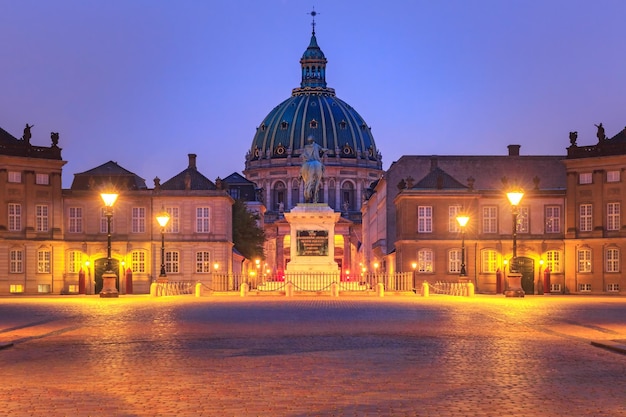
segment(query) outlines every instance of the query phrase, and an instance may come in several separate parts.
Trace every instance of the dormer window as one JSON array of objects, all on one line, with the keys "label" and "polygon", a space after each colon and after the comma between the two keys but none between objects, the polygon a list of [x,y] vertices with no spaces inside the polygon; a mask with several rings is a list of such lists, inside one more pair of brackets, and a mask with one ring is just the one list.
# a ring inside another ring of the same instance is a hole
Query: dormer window
[{"label": "dormer window", "polygon": [[362,130],[366,130],[367,128],[367,126],[364,122],[362,125],[361,123],[361,128]]},{"label": "dormer window", "polygon": [[260,129],[263,133],[266,129],[266,125],[264,123],[260,126]]},{"label": "dormer window", "polygon": [[289,126],[288,122],[284,121],[283,120],[280,124],[281,131],[282,130],[287,130],[288,126]]},{"label": "dormer window", "polygon": [[339,124],[340,129],[345,130],[347,127],[347,122],[344,120],[342,120]]},{"label": "dormer window", "polygon": [[318,122],[314,119],[310,121],[309,126],[312,129],[317,129],[318,127]]}]

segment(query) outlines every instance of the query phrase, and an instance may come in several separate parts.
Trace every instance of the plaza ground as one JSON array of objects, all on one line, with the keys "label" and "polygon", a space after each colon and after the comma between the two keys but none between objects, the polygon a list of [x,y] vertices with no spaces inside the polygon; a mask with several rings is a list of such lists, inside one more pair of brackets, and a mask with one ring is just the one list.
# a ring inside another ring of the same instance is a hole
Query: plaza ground
[{"label": "plaza ground", "polygon": [[0,299],[0,366],[2,372],[0,416],[492,416],[626,416],[626,297],[530,296],[518,299],[479,295],[472,297],[431,296],[339,297],[318,296],[274,297],[177,297],[121,296],[117,300],[89,296],[4,297]]}]

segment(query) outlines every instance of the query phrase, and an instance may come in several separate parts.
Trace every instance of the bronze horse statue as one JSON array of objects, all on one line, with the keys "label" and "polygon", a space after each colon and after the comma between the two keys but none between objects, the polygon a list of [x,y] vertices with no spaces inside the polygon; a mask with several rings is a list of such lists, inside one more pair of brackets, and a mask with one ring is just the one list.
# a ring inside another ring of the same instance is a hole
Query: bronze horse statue
[{"label": "bronze horse statue", "polygon": [[304,198],[306,203],[319,203],[319,190],[324,172],[324,166],[321,161],[321,154],[327,151],[315,142],[313,137],[309,137],[307,145],[304,148],[301,157],[303,161],[300,174],[304,184]]}]

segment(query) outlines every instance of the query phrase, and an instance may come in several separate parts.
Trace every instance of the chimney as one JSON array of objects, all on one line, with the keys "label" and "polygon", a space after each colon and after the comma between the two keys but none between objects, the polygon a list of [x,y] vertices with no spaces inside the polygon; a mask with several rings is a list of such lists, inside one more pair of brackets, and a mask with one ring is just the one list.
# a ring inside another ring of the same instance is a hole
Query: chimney
[{"label": "chimney", "polygon": [[196,170],[197,169],[196,164],[196,159],[197,155],[195,154],[188,154],[189,161],[189,165],[188,168]]},{"label": "chimney", "polygon": [[507,146],[508,148],[509,156],[519,156],[519,153],[521,145],[516,145],[512,144]]},{"label": "chimney", "polygon": [[430,165],[430,171],[434,171],[438,166],[438,160],[437,156],[432,156],[430,159],[431,164]]}]

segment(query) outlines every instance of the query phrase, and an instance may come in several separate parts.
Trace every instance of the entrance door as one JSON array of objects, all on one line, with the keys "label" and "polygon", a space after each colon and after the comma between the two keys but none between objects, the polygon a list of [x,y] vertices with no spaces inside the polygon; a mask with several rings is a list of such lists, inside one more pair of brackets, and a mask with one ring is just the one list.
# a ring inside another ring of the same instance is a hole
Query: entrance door
[{"label": "entrance door", "polygon": [[[99,294],[102,290],[103,286],[103,280],[102,276],[107,268],[107,258],[103,258],[95,260],[94,265],[95,292],[95,294]],[[112,271],[116,274],[116,287],[119,292],[119,261],[112,258],[111,263],[111,267]]]},{"label": "entrance door", "polygon": [[532,258],[522,257],[518,257],[517,259],[519,271],[522,275],[521,282],[522,288],[526,294],[530,295],[534,294],[534,261]]}]

